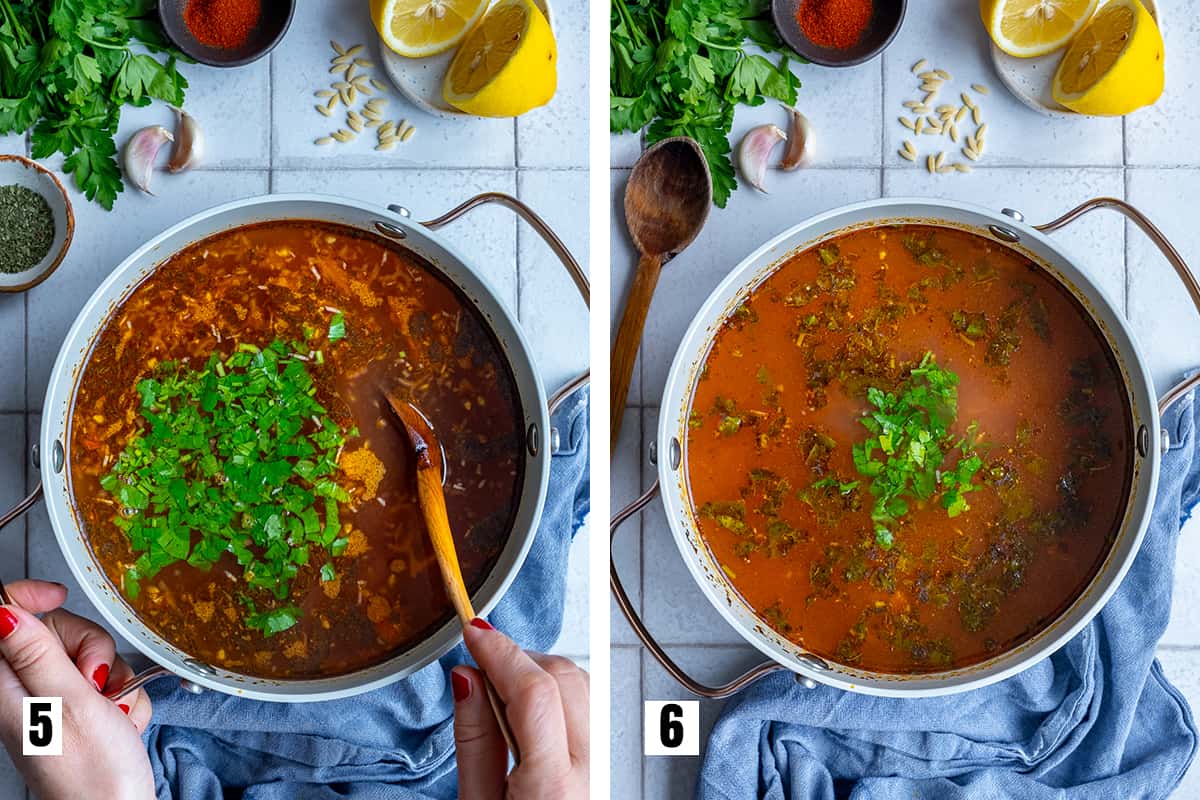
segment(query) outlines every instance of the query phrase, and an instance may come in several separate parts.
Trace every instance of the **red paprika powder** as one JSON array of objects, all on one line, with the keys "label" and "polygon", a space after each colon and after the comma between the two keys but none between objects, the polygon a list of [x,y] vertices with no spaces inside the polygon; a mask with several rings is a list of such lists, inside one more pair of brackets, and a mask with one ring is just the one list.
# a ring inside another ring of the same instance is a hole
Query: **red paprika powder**
[{"label": "red paprika powder", "polygon": [[258,23],[261,12],[261,0],[188,0],[184,13],[184,20],[188,29],[199,43],[219,49],[233,49],[245,44],[251,31]]},{"label": "red paprika powder", "polygon": [[796,18],[802,32],[814,45],[834,49],[846,49],[857,43],[870,22],[873,11],[873,0],[802,0],[796,14]]}]

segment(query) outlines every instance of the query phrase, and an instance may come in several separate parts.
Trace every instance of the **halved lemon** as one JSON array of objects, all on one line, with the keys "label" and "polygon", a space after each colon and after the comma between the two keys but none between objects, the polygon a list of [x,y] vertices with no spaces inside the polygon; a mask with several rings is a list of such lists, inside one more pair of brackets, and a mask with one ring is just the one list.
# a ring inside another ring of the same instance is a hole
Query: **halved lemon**
[{"label": "halved lemon", "polygon": [[1089,20],[1097,7],[1098,0],[980,0],[980,12],[985,26],[994,43],[1004,52],[1017,57],[1032,57],[1044,55],[1064,47]]},{"label": "halved lemon", "polygon": [[488,0],[371,0],[370,7],[372,20],[380,36],[390,49],[403,56],[416,58],[437,54],[457,45],[481,16],[488,5]]},{"label": "halved lemon", "polygon": [[515,117],[550,101],[556,91],[557,79],[556,67],[557,53],[555,39],[544,14],[531,0],[499,0],[469,33],[453,59],[443,83],[443,96],[447,103],[467,113],[488,117]]},{"label": "halved lemon", "polygon": [[1109,0],[1070,44],[1054,76],[1052,91],[1054,99],[1065,107],[1080,113],[1094,115],[1122,115],[1155,102],[1163,91],[1165,78],[1163,43],[1156,21],[1137,0]]}]

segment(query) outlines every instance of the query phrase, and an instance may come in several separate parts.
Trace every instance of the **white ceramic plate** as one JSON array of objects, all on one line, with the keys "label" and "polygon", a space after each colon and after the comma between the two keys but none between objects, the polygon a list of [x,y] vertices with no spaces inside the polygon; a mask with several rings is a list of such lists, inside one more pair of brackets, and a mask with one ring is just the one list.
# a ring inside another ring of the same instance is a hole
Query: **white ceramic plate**
[{"label": "white ceramic plate", "polygon": [[[458,47],[436,55],[418,59],[401,56],[393,52],[381,39],[379,48],[384,70],[397,91],[423,111],[439,117],[468,119],[474,117],[447,104],[443,98],[442,88],[444,77]],[[543,11],[553,32],[554,23],[549,0],[534,0],[535,4]]]},{"label": "white ceramic plate", "polygon": [[[992,43],[991,48],[992,60],[997,74],[1004,85],[1015,97],[1030,108],[1050,116],[1077,116],[1076,112],[1070,110],[1057,103],[1052,96],[1052,80],[1065,49],[1036,58],[1017,58],[1004,52]],[[1154,0],[1141,0],[1142,4],[1155,19],[1161,32],[1163,25],[1162,18]]]}]

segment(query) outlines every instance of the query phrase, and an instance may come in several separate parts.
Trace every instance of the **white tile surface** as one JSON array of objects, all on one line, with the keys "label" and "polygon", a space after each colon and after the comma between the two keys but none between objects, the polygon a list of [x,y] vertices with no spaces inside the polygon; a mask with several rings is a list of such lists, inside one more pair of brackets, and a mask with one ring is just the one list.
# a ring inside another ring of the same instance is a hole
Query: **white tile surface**
[{"label": "white tile surface", "polygon": [[[551,393],[588,368],[588,309],[564,266],[535,231],[521,221],[517,225],[519,304],[519,318],[528,337],[547,392]],[[548,223],[587,272],[589,243],[587,213],[588,173],[583,170],[522,170],[518,177],[519,196]]]},{"label": "white tile surface", "polygon": [[642,678],[640,648],[614,647],[611,656],[610,757],[612,768],[610,791],[611,799],[642,797]]},{"label": "white tile surface", "polygon": [[[376,136],[369,128],[352,143],[316,146],[314,140],[339,127],[345,128],[345,108],[339,105],[340,114],[327,118],[315,111],[315,90],[327,88],[336,78],[329,73],[330,59],[336,55],[328,43],[333,38],[346,47],[364,43],[366,56],[376,67],[368,71],[383,83],[389,82],[378,54],[381,44],[368,15],[368,5],[356,0],[299,3],[290,31],[272,55],[273,80],[272,109],[274,167],[359,168],[381,169],[388,166],[491,167],[512,167],[515,162],[515,127],[513,119],[465,120],[436,117],[418,109],[392,89],[385,93],[387,119],[406,119],[418,128],[412,139],[387,152],[375,152]],[[576,41],[574,45],[586,50],[586,46]]]},{"label": "white tile surface", "polygon": [[[644,789],[643,797],[655,800],[689,800],[693,796],[709,733],[725,704],[725,700],[707,700],[700,703],[701,757],[658,757],[645,759]],[[763,660],[762,655],[749,646],[711,648],[693,647],[670,648],[670,654],[677,664],[695,678],[709,685],[715,685],[726,682]],[[649,700],[695,699],[663,670],[648,652],[643,651],[644,696]]]},{"label": "white tile surface", "polygon": [[[559,46],[557,74],[558,82],[556,94],[548,105],[525,114],[516,120],[517,160],[520,167],[586,167],[588,163],[588,125],[580,118],[580,111],[588,106],[588,54],[587,47]],[[586,0],[565,0],[552,5],[556,38],[561,42],[586,42],[588,38],[588,5]]]},{"label": "white tile surface", "polygon": [[[309,192],[353,197],[384,206],[395,202],[410,209],[414,219],[421,220],[438,216],[472,196],[487,191],[516,192],[516,181],[513,172],[502,170],[421,170],[388,169],[335,172],[322,170],[278,171],[273,175],[273,190],[278,193]],[[496,205],[475,210],[439,232],[469,258],[511,310],[517,307],[516,255],[517,217]]]},{"label": "white tile surface", "polygon": [[1200,51],[1194,46],[1200,36],[1200,19],[1196,16],[1194,7],[1180,0],[1169,0],[1159,4],[1164,12],[1164,42],[1166,81],[1163,95],[1155,105],[1131,114],[1126,120],[1126,157],[1129,165],[1200,165],[1200,150],[1194,145],[1200,135]]},{"label": "white tile surface", "polygon": [[[1135,334],[1150,365],[1158,390],[1163,391],[1178,379],[1184,371],[1200,367],[1200,354],[1195,345],[1200,335],[1200,316],[1171,269],[1148,239],[1131,227],[1128,234],[1129,315]],[[1190,169],[1166,170],[1148,170],[1136,169],[1128,172],[1128,200],[1154,221],[1185,258],[1193,264],[1200,264],[1200,228],[1195,224],[1194,207],[1200,180],[1200,170]]]},{"label": "white tile surface", "polygon": [[[932,67],[947,70],[954,79],[943,86],[936,103],[954,103],[960,92],[979,81],[992,91],[978,102],[987,125],[985,163],[1032,165],[1120,165],[1122,161],[1122,121],[1117,118],[1090,118],[1070,119],[1045,116],[1026,107],[1004,90],[991,66],[988,37],[980,23],[977,0],[913,0],[908,3],[905,25],[883,56],[884,72],[885,155],[889,165],[907,164],[896,153],[904,139],[914,137],[895,120],[904,111],[903,101],[922,99],[917,78],[908,70],[921,58],[927,59]],[[930,145],[914,140],[923,153]],[[922,134],[918,139],[933,141],[939,138]],[[945,139],[946,148],[953,145]]]}]

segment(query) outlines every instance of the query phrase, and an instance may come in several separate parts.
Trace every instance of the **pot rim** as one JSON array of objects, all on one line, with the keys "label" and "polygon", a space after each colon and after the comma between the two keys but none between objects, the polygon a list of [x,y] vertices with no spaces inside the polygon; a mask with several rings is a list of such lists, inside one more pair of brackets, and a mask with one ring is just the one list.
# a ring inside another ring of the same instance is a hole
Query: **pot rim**
[{"label": "pot rim", "polygon": [[[58,442],[56,431],[68,440],[78,381],[91,355],[91,348],[111,313],[159,266],[187,246],[215,234],[262,221],[290,219],[316,219],[348,225],[396,242],[396,236],[343,219],[331,219],[330,209],[336,207],[386,223],[405,234],[399,245],[414,250],[465,295],[491,328],[513,372],[527,426],[536,425],[542,441],[549,440],[550,424],[546,393],[522,327],[483,274],[437,231],[398,212],[365,201],[318,193],[264,194],[232,201],[195,213],[142,243],[107,275],[75,316],[56,357],[43,404],[39,441],[41,474],[47,510],[61,553],[93,606],[118,633],[150,660],[190,684],[235,696],[275,702],[316,702],[352,696],[388,686],[440,659],[462,641],[461,626],[453,616],[419,643],[379,664],[328,678],[293,680],[258,678],[215,668],[195,661],[147,627],[113,588],[89,550],[83,528],[76,518],[70,492],[69,449]],[[499,557],[472,599],[483,599],[475,611],[481,616],[488,614],[505,595],[518,574],[532,546],[547,495],[550,458],[548,447],[538,447],[535,454],[526,449],[524,482],[517,517]],[[246,210],[264,212],[194,237],[162,254],[155,252],[167,241],[214,218]],[[313,206],[312,215],[268,213],[273,209],[298,205]],[[72,538],[82,544],[87,554],[80,564]],[[131,625],[146,629],[153,639],[130,630]],[[460,274],[454,275],[442,265],[449,260]],[[115,289],[121,289],[117,300],[105,301]],[[426,250],[443,251],[441,259]],[[54,489],[65,483],[65,494]],[[356,676],[378,674],[365,680]],[[464,279],[477,285],[464,287]]]},{"label": "pot rim", "polygon": [[[837,688],[872,695],[905,697],[946,695],[983,687],[1014,675],[1058,650],[1092,620],[1119,586],[1136,555],[1148,527],[1162,455],[1154,445],[1136,459],[1121,527],[1090,583],[1054,621],[1027,640],[984,662],[946,672],[910,675],[859,672],[805,652],[767,627],[723,575],[717,576],[705,564],[712,561],[708,547],[692,523],[690,499],[679,433],[685,431],[694,375],[720,323],[740,300],[792,255],[846,229],[868,227],[888,222],[919,221],[965,228],[988,238],[990,226],[1001,226],[1018,235],[1020,243],[1008,242],[992,232],[990,237],[1030,257],[1067,288],[1084,307],[1116,357],[1123,376],[1135,435],[1141,426],[1158,432],[1160,424],[1153,383],[1146,361],[1127,323],[1105,291],[1054,241],[1021,218],[973,204],[938,198],[886,197],[848,204],[808,217],[767,240],[738,263],[710,293],[691,320],[675,352],[663,392],[656,438],[658,476],[667,521],[679,552],[703,594],[740,636],[775,662],[802,677]],[[1030,243],[1054,256],[1061,264],[1054,266],[1025,246]],[[865,214],[873,218],[832,225],[832,221]],[[979,220],[973,225],[951,219],[952,215]]]}]

